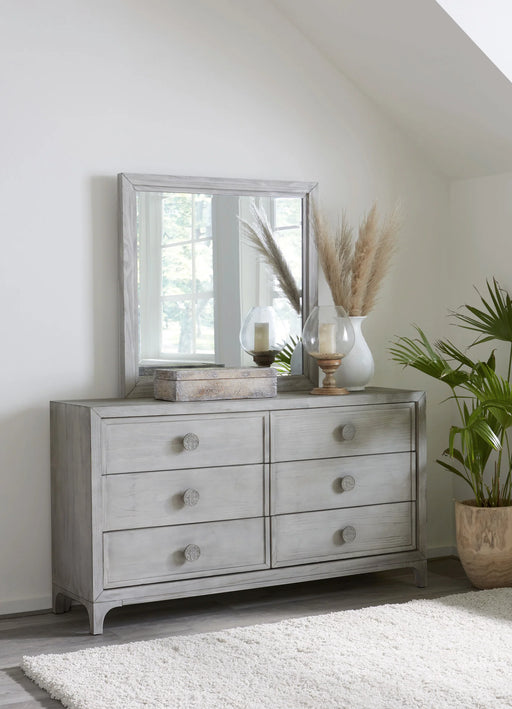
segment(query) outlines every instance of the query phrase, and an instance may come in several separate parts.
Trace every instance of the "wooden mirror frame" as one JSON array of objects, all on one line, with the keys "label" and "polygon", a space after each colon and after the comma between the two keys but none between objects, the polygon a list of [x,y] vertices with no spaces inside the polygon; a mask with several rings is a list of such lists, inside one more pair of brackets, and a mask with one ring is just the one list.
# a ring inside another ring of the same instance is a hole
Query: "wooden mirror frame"
[{"label": "wooden mirror frame", "polygon": [[[303,274],[302,311],[302,325],[317,302],[318,292],[318,275],[317,258],[310,218],[311,202],[317,183],[267,180],[235,179],[120,173],[118,177],[120,267],[121,337],[120,388],[124,397],[153,397],[153,383],[152,376],[139,376],[138,317],[136,192],[152,191],[157,192],[171,191],[215,194],[282,197],[300,197],[302,201],[302,270]],[[304,355],[303,375],[287,375],[278,377],[278,390],[283,391],[304,390],[316,385],[318,369],[311,358]]]}]

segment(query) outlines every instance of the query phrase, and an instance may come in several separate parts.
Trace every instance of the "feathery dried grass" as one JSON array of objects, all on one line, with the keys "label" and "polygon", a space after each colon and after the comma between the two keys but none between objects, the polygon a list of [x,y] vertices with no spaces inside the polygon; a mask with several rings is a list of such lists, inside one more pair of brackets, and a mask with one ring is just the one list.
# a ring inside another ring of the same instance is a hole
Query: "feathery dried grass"
[{"label": "feathery dried grass", "polygon": [[294,278],[283,255],[274,238],[271,226],[264,210],[259,208],[253,203],[251,207],[252,224],[240,218],[239,220],[243,228],[244,235],[248,238],[249,242],[258,252],[273,271],[284,294],[297,314],[301,314],[301,295]]},{"label": "feathery dried grass", "polygon": [[358,316],[362,315],[366,292],[367,285],[370,278],[376,253],[378,248],[378,225],[376,204],[374,204],[368,214],[360,225],[358,238],[355,244],[352,271],[352,277],[351,298],[349,312],[351,315]]},{"label": "feathery dried grass", "polygon": [[341,302],[346,303],[348,308],[351,291],[351,276],[353,261],[353,247],[352,238],[353,230],[349,225],[346,218],[346,214],[342,213],[341,223],[339,224],[335,234],[335,243],[339,266],[339,298]]},{"label": "feathery dried grass", "polygon": [[312,214],[312,220],[313,232],[322,269],[333,296],[333,300],[336,305],[341,305],[347,310],[350,297],[350,278],[352,258],[352,229],[346,224],[345,214],[334,238],[332,238],[329,227],[325,218],[319,211],[316,205],[313,205]]},{"label": "feathery dried grass", "polygon": [[366,288],[365,296],[362,310],[365,315],[374,308],[379,290],[382,282],[390,267],[392,257],[396,250],[396,236],[402,224],[401,207],[397,205],[382,227],[380,234],[378,246],[375,255],[370,276]]},{"label": "feathery dried grass", "polygon": [[345,214],[343,214],[342,222],[333,236],[325,219],[319,212],[317,205],[313,205],[312,216],[312,224],[320,263],[331,292],[335,305],[340,305],[352,316],[366,315],[373,309],[381,283],[388,270],[395,248],[396,236],[401,224],[398,206],[380,227],[376,204],[374,204],[361,223],[356,243],[352,244],[352,229],[347,223]]}]

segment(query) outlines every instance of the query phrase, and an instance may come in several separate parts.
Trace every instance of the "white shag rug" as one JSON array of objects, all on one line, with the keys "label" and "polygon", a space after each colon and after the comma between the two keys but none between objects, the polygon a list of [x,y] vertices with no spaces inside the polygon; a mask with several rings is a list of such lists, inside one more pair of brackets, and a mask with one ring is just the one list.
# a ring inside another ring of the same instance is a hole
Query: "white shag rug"
[{"label": "white shag rug", "polygon": [[210,633],[86,649],[76,652],[22,658],[22,668],[26,674],[65,706],[74,709],[138,709],[144,707],[171,709],[499,709],[512,708],[512,588],[459,594],[435,600],[421,600],[289,620]]}]

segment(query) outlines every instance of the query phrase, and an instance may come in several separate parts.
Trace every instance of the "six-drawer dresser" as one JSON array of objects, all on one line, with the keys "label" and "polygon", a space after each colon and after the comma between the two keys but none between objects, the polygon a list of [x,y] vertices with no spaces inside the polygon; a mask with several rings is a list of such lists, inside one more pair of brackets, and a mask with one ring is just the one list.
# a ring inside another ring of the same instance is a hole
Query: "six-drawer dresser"
[{"label": "six-drawer dresser", "polygon": [[64,612],[75,599],[88,608],[91,633],[101,634],[106,612],[119,605],[304,581],[400,567],[413,567],[418,585],[426,584],[425,529],[425,398],[422,392],[370,388],[344,396],[310,396],[307,392],[282,394],[270,399],[180,403],[140,399],[51,402],[53,599],[55,612]]}]

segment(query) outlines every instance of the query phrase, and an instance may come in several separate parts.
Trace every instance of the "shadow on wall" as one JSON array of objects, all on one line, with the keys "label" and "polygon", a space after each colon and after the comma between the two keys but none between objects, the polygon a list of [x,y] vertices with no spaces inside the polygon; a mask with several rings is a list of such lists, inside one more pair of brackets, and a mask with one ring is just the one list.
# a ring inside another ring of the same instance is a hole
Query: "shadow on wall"
[{"label": "shadow on wall", "polygon": [[3,540],[12,540],[0,546],[0,568],[6,570],[10,569],[12,573],[0,573],[0,601],[6,602],[19,597],[19,589],[23,588],[25,597],[39,603],[42,598],[50,595],[51,568],[50,553],[50,460],[49,405],[45,402],[30,408],[22,408],[3,417],[0,421],[0,468],[3,472],[2,479],[0,521],[0,535]]}]

